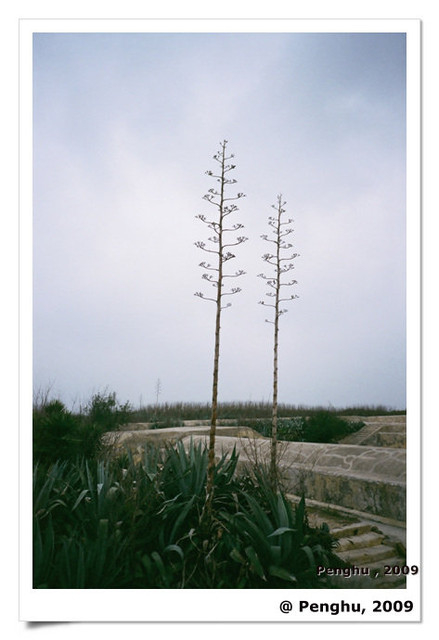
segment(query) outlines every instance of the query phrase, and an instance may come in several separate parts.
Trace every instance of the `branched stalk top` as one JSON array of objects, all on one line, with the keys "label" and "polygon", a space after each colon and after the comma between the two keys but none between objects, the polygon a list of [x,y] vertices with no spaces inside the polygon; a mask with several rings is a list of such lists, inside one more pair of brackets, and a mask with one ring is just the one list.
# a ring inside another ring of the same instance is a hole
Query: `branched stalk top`
[{"label": "branched stalk top", "polygon": [[[237,256],[229,249],[244,243],[248,238],[242,235],[232,237],[228,236],[245,228],[241,223],[225,224],[226,218],[237,211],[239,207],[233,202],[245,197],[245,193],[239,192],[235,195],[226,195],[227,187],[236,183],[236,179],[228,177],[229,172],[233,171],[237,166],[229,162],[234,156],[233,154],[227,155],[227,139],[220,144],[220,149],[212,158],[220,165],[217,172],[210,170],[206,171],[207,175],[215,179],[219,184],[219,188],[210,188],[202,198],[207,202],[215,207],[216,213],[211,218],[201,213],[195,217],[206,225],[214,234],[207,237],[207,241],[195,241],[195,246],[205,252],[213,255],[213,264],[203,261],[198,265],[205,270],[201,278],[210,283],[217,291],[215,297],[209,297],[200,291],[194,294],[205,300],[213,301],[220,305],[222,297],[233,295],[241,291],[240,287],[233,287],[226,291],[223,288],[223,278],[238,278],[246,273],[241,269],[228,273],[224,272],[223,265]],[[225,308],[231,306],[230,302],[220,308]]]},{"label": "branched stalk top", "polygon": [[[293,261],[299,254],[292,252],[293,245],[284,239],[292,233],[293,229],[289,226],[293,221],[292,219],[282,220],[282,217],[285,212],[285,206],[286,202],[282,201],[282,196],[278,195],[276,204],[271,205],[276,211],[277,215],[268,217],[268,224],[272,229],[273,238],[268,236],[268,234],[262,234],[261,238],[275,245],[274,253],[265,253],[262,258],[266,264],[273,266],[273,273],[270,275],[263,273],[257,275],[265,280],[267,286],[272,290],[264,294],[271,299],[271,302],[264,301],[260,301],[259,304],[274,308],[275,323],[282,314],[287,313],[287,309],[280,309],[279,303],[290,301],[299,296],[293,294],[286,297],[281,297],[281,287],[289,287],[297,284],[297,280],[282,281],[282,276],[295,268]],[[265,322],[272,322],[269,319]],[[287,255],[283,254],[287,251]]]}]

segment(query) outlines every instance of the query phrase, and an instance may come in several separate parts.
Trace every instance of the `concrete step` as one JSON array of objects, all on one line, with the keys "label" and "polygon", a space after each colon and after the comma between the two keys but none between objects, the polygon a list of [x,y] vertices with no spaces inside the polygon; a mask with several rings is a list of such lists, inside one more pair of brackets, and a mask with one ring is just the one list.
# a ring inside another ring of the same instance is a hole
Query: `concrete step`
[{"label": "concrete step", "polygon": [[335,550],[336,555],[346,562],[348,562],[354,565],[368,566],[381,560],[394,557],[395,553],[394,548],[387,545],[381,544],[376,546],[339,552]]},{"label": "concrete step", "polygon": [[381,530],[378,526],[370,522],[358,521],[331,528],[331,534],[338,540],[339,545],[335,550],[336,555],[342,560],[349,563],[353,568],[368,569],[369,575],[358,575],[354,573],[348,578],[336,577],[334,582],[339,588],[362,589],[406,589],[406,575],[384,574],[385,566],[404,566],[404,559],[398,553],[397,549]]},{"label": "concrete step", "polygon": [[372,563],[368,564],[369,569],[372,576],[376,576],[376,572],[379,572],[379,576],[373,579],[374,584],[373,588],[382,588],[386,589],[395,588],[405,588],[406,584],[406,575],[384,574],[385,566],[402,566],[404,563],[403,559],[397,556],[392,556],[394,557],[386,558],[383,562],[382,560],[376,563]]},{"label": "concrete step", "polygon": [[[340,559],[349,564],[354,572],[347,578],[343,574],[332,576],[331,581],[337,588],[348,589],[406,589],[406,576],[390,574],[384,575],[385,566],[401,566],[405,565],[404,550],[405,535],[401,536],[399,528],[395,534],[397,525],[369,520],[363,520],[366,514],[358,515],[355,521],[353,515],[329,509],[327,505],[310,501],[308,503],[310,525],[319,527],[324,521],[328,525],[332,536],[339,542],[339,546],[334,548],[334,552]],[[362,569],[369,569],[370,575],[362,574]],[[355,568],[360,569],[360,575],[356,575]]]},{"label": "concrete step", "polygon": [[395,577],[386,575],[376,580],[376,586],[373,588],[386,589],[406,589],[406,576],[401,576]]},{"label": "concrete step", "polygon": [[[374,550],[380,549],[379,555],[386,555],[376,562],[370,562],[371,556],[366,557],[362,551],[369,551],[369,549],[357,550],[357,554],[351,553],[348,557],[352,567],[359,567],[363,572],[366,568],[370,571],[368,575],[357,575],[354,573],[347,579],[340,576],[336,577],[334,582],[339,588],[362,589],[406,589],[406,576],[402,575],[384,574],[385,565],[393,566],[397,565],[401,566],[403,562],[401,558],[394,555],[394,550],[388,547],[383,553],[384,544],[379,547],[373,547]],[[373,558],[376,559],[377,555],[375,552]],[[344,553],[338,554],[341,558]]]},{"label": "concrete step", "polygon": [[406,576],[399,574],[384,574],[385,566],[403,566],[405,563],[401,557],[397,556],[392,556],[394,557],[386,558],[383,562],[382,560],[376,563],[368,564],[371,574],[375,575],[378,571],[380,576],[376,579],[376,583],[379,588],[404,588],[406,584]]},{"label": "concrete step", "polygon": [[373,531],[369,531],[358,535],[354,535],[350,537],[344,537],[338,539],[337,553],[358,549],[369,548],[382,545],[385,535],[377,533]]},{"label": "concrete step", "polygon": [[372,526],[370,522],[355,522],[339,527],[331,529],[331,534],[338,539],[353,536],[359,535],[372,531]]}]

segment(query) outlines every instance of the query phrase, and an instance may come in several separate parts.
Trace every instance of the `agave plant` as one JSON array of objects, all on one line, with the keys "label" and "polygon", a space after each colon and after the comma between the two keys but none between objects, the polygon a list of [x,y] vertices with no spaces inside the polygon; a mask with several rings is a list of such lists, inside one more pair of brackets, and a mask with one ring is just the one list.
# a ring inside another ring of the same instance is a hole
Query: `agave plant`
[{"label": "agave plant", "polygon": [[[36,588],[96,588],[115,581],[111,567],[123,548],[120,527],[120,515],[124,510],[123,500],[118,500],[118,486],[113,474],[105,463],[99,463],[94,467],[85,460],[76,464],[70,462],[56,463],[48,468],[36,466],[34,473],[34,584]],[[117,568],[119,574],[120,563]]]},{"label": "agave plant", "polygon": [[220,458],[215,469],[216,487],[209,530],[202,527],[201,519],[207,474],[207,448],[192,443],[186,448],[180,443],[164,450],[147,448],[141,461],[136,463],[129,452],[120,460],[58,462],[48,467],[37,465],[34,472],[34,588],[274,588],[315,586],[313,563],[323,564],[330,560],[331,537],[328,532],[311,530],[307,525],[303,501],[295,510],[282,492],[273,492],[266,475],[260,469],[247,478],[235,473],[238,460],[236,453]]},{"label": "agave plant", "polygon": [[323,537],[317,539],[307,524],[304,497],[295,509],[282,491],[274,491],[265,474],[256,474],[260,481],[255,492],[243,491],[238,511],[233,516],[223,514],[229,525],[230,558],[240,565],[241,585],[250,588],[280,588],[284,587],[297,588],[312,588],[320,585],[315,572],[317,564],[328,564],[332,556],[331,552],[332,538],[325,540],[326,548],[321,544]]},{"label": "agave plant", "polygon": [[[212,542],[220,526],[218,522],[212,521],[210,531],[203,530],[201,518],[204,504],[208,461],[207,448],[201,443],[195,444],[192,440],[186,448],[180,441],[173,447],[167,447],[157,485],[162,500],[159,508],[154,515],[154,538],[143,531],[139,523],[135,545],[144,575],[145,583],[150,585],[152,580],[162,588],[205,588],[210,585],[209,573],[205,566],[213,547]],[[214,511],[231,503],[230,497],[237,487],[237,482],[234,476],[238,458],[234,451],[231,456],[222,456],[215,468],[215,482],[217,488],[214,499]]]}]

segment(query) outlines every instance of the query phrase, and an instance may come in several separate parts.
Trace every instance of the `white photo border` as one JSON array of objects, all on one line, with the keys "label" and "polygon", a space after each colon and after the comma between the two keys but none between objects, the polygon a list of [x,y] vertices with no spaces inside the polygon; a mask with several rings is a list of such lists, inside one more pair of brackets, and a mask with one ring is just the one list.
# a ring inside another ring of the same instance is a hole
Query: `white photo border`
[{"label": "white photo border", "polygon": [[[420,475],[421,433],[421,266],[420,127],[420,20],[375,20],[229,19],[141,19],[137,20],[95,19],[21,19],[20,24],[20,459],[20,620],[33,621],[264,621],[268,622],[343,621],[421,621],[421,575],[408,576],[406,589],[396,592],[389,590],[308,590],[304,593],[284,590],[215,590],[214,596],[208,591],[181,590],[178,595],[172,590],[83,590],[32,590],[32,426],[32,85],[32,38],[34,33],[88,33],[195,32],[289,33],[346,32],[405,33],[407,37],[407,459],[408,473],[407,496],[407,564],[421,566],[421,490]],[[366,609],[365,615],[349,614],[335,617],[329,614],[284,615],[279,608],[279,603],[286,598],[295,601],[306,599],[315,602],[361,602]],[[413,611],[402,618],[393,612],[383,613],[378,619],[372,611],[373,600],[412,600],[415,605]]]}]

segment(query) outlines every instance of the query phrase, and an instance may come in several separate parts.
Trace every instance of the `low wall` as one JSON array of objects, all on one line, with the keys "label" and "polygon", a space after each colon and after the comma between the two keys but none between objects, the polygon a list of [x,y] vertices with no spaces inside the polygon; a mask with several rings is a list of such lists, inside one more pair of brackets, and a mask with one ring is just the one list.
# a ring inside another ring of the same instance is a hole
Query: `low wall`
[{"label": "low wall", "polygon": [[[304,493],[306,498],[323,502],[330,503],[404,522],[406,515],[406,453],[403,449],[363,446],[344,444],[329,444],[282,442],[278,444],[280,454],[279,464],[288,492],[299,494]],[[216,442],[217,456],[224,452],[231,452],[234,446],[239,453],[241,465],[257,460],[269,462],[271,441],[264,438],[252,440],[225,436],[217,436]],[[202,441],[208,444],[207,436],[202,435],[193,435],[182,440],[188,443],[192,437],[195,442]]]},{"label": "low wall", "polygon": [[[135,428],[131,429],[124,428],[123,430],[106,432],[103,436],[102,442],[106,445],[110,445],[119,448],[123,448],[128,447],[132,450],[140,449],[149,442],[155,443],[160,445],[173,444],[178,441],[189,436],[208,436],[210,431],[210,426],[197,424],[193,425],[189,423],[183,427],[172,427],[155,429],[143,428],[146,423],[132,423]],[[248,427],[236,426],[218,426],[215,432],[219,435],[228,436],[232,438],[245,438],[252,439],[263,438],[260,434],[254,430]]]}]

